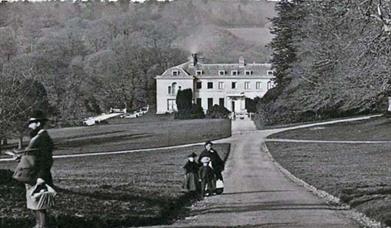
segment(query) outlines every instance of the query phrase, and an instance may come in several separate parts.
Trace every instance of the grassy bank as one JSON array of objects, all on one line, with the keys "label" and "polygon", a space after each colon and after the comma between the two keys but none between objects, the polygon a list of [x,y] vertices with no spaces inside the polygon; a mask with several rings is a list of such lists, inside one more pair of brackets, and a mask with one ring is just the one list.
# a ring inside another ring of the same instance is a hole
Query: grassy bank
[{"label": "grassy bank", "polygon": [[364,120],[351,122],[347,122],[313,127],[295,130],[291,130],[278,133],[271,136],[269,138],[299,139],[320,140],[343,140],[372,141],[391,140],[391,118],[381,117],[376,117],[368,120]]},{"label": "grassy bank", "polygon": [[[199,154],[203,150],[203,146],[193,146],[193,147],[152,152],[142,152],[111,156],[102,156],[71,159],[57,159],[54,164],[53,172],[55,184],[60,188],[55,207],[51,212],[51,223],[59,228],[106,227],[104,228],[164,224],[169,223],[184,212],[184,206],[192,201],[193,197],[182,190],[182,184],[184,172],[182,168],[186,161],[188,154],[192,152]],[[0,227],[5,228],[18,227],[23,228],[32,226],[33,218],[25,207],[24,188],[11,180],[3,171],[3,176],[0,180],[0,211]],[[219,144],[214,146],[223,158],[228,156],[229,144]],[[16,164],[10,163],[2,163],[2,169],[13,168]]]},{"label": "grassy bank", "polygon": [[[267,146],[275,159],[296,176],[317,187],[341,198],[341,200],[349,204],[354,208],[382,222],[387,225],[391,225],[391,144],[345,144],[303,143],[267,142]],[[371,120],[337,124],[282,132],[271,136],[271,138],[308,139],[323,140],[391,140],[391,122],[386,118],[381,117]]]},{"label": "grassy bank", "polygon": [[49,132],[53,139],[56,147],[54,154],[68,154],[125,150],[158,147],[185,144],[217,139],[231,136],[231,124],[230,120],[218,119],[182,120],[168,120],[144,121],[140,119],[142,121],[131,120],[135,122],[118,124],[99,125],[88,127],[79,127],[56,129],[50,129]]}]

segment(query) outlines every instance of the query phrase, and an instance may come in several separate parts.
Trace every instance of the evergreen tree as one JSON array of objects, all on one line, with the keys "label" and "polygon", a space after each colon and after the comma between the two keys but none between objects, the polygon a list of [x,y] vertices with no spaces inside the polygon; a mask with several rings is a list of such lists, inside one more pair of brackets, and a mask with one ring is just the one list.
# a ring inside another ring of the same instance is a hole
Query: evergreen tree
[{"label": "evergreen tree", "polygon": [[176,118],[181,119],[186,119],[191,118],[192,106],[192,90],[190,89],[187,89],[183,90],[179,90],[177,94],[176,99],[177,109]]},{"label": "evergreen tree", "polygon": [[276,10],[279,15],[271,20],[273,24],[271,31],[271,33],[275,35],[271,43],[271,47],[273,48],[272,61],[273,67],[276,71],[276,78],[275,83],[277,83],[277,86],[285,86],[290,80],[289,75],[289,71],[292,65],[296,61],[296,57],[295,36],[299,30],[300,24],[306,14],[301,5],[302,0],[295,0],[293,1],[280,1],[276,6]]}]

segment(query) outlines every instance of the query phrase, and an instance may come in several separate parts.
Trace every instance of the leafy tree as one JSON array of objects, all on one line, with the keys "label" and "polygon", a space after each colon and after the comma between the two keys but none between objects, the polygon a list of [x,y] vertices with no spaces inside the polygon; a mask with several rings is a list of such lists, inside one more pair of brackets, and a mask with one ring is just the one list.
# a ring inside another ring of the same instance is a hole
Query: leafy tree
[{"label": "leafy tree", "polygon": [[254,113],[257,111],[256,106],[259,101],[260,103],[260,98],[258,97],[253,98],[255,99],[246,98],[245,101],[245,107],[247,111],[247,112]]},{"label": "leafy tree", "polygon": [[217,104],[208,109],[207,112],[206,117],[209,118],[216,119],[225,118],[229,118],[229,115],[231,112],[223,106],[217,105]]},{"label": "leafy tree", "polygon": [[197,104],[192,104],[191,115],[191,119],[201,119],[205,118],[205,114],[203,108],[202,109],[201,105]]}]

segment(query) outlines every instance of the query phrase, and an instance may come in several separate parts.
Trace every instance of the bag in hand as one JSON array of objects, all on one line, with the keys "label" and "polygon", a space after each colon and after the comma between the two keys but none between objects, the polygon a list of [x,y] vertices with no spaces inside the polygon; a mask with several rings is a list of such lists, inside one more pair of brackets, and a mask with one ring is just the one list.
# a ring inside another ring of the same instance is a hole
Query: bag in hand
[{"label": "bag in hand", "polygon": [[14,172],[13,177],[16,180],[20,182],[29,184],[34,185],[37,178],[37,172],[35,167],[36,157],[33,155],[24,154],[26,155],[23,155]]},{"label": "bag in hand", "polygon": [[55,202],[55,197],[57,193],[53,188],[46,184],[39,184],[41,185],[36,185],[29,189],[27,193],[29,197],[32,197],[35,206],[34,206],[36,210],[39,210],[48,209],[54,206]]}]

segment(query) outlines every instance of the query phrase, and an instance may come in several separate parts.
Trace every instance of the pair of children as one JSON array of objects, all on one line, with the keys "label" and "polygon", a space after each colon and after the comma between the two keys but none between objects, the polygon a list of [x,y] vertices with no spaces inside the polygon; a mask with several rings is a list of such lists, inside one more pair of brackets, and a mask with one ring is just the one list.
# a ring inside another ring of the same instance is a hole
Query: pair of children
[{"label": "pair of children", "polygon": [[201,164],[198,164],[196,161],[197,154],[193,153],[188,156],[188,160],[184,167],[186,172],[185,177],[185,183],[184,187],[189,191],[195,193],[200,192],[201,196],[207,196],[213,194],[215,189],[215,176],[213,170],[210,165],[210,157],[204,157],[200,160]]}]

